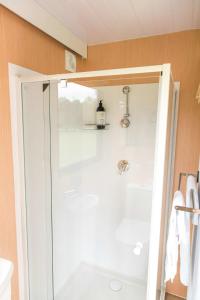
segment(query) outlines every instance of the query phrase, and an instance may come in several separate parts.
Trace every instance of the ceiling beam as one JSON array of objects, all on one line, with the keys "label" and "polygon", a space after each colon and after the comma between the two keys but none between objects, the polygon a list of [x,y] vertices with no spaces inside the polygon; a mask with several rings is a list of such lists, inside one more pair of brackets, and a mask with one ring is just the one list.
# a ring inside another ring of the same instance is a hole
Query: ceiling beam
[{"label": "ceiling beam", "polygon": [[44,9],[40,6],[33,0],[0,0],[0,4],[1,4],[30,23],[58,41],[67,47],[83,57],[87,59],[87,44],[77,37],[60,22],[53,16],[51,15]]}]

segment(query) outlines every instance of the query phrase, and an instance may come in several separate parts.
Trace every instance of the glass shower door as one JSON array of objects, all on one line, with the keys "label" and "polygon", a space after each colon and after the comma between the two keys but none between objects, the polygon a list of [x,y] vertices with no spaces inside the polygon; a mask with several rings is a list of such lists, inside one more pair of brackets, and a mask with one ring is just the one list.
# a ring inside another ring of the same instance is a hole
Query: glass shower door
[{"label": "glass shower door", "polygon": [[[152,193],[158,95],[158,83],[137,84],[130,82],[129,106],[130,116],[130,128],[124,128],[120,127],[120,121],[125,112],[126,99],[123,93],[123,80],[118,84],[88,84],[62,81],[51,83],[51,140],[52,196],[53,262],[54,294],[54,300],[100,300],[104,299],[131,300],[146,300],[146,295],[151,213]],[[96,109],[101,98],[106,110],[106,128],[102,130],[96,130]],[[118,163],[122,160],[128,160],[129,168],[125,173],[119,174]]]}]

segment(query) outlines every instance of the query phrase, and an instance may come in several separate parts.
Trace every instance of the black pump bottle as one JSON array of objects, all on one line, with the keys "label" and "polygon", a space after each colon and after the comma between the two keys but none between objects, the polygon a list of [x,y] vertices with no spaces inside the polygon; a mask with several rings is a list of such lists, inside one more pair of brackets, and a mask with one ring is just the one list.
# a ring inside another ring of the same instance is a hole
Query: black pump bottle
[{"label": "black pump bottle", "polygon": [[106,121],[106,117],[105,108],[103,107],[102,100],[100,100],[99,105],[97,108],[96,113],[96,123],[97,129],[105,129]]}]

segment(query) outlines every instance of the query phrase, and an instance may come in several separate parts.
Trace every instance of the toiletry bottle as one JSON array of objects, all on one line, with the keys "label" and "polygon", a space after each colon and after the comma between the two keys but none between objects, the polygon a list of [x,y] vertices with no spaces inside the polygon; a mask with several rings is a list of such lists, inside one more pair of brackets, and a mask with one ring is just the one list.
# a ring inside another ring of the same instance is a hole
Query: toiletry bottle
[{"label": "toiletry bottle", "polygon": [[97,108],[96,113],[96,121],[97,129],[105,129],[106,121],[106,115],[105,110],[102,104],[102,100],[100,100],[99,105]]}]

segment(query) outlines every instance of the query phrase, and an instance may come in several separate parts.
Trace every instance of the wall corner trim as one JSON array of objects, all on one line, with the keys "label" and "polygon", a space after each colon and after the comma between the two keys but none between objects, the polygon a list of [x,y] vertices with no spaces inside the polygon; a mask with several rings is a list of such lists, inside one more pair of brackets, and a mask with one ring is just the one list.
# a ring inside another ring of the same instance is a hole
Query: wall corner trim
[{"label": "wall corner trim", "polygon": [[0,0],[0,4],[1,4],[33,25],[38,28],[42,31],[55,39],[84,58],[87,58],[87,44],[76,36],[61,23],[55,17],[51,15],[44,9],[40,6],[33,0],[22,0],[18,1],[14,0]]}]

